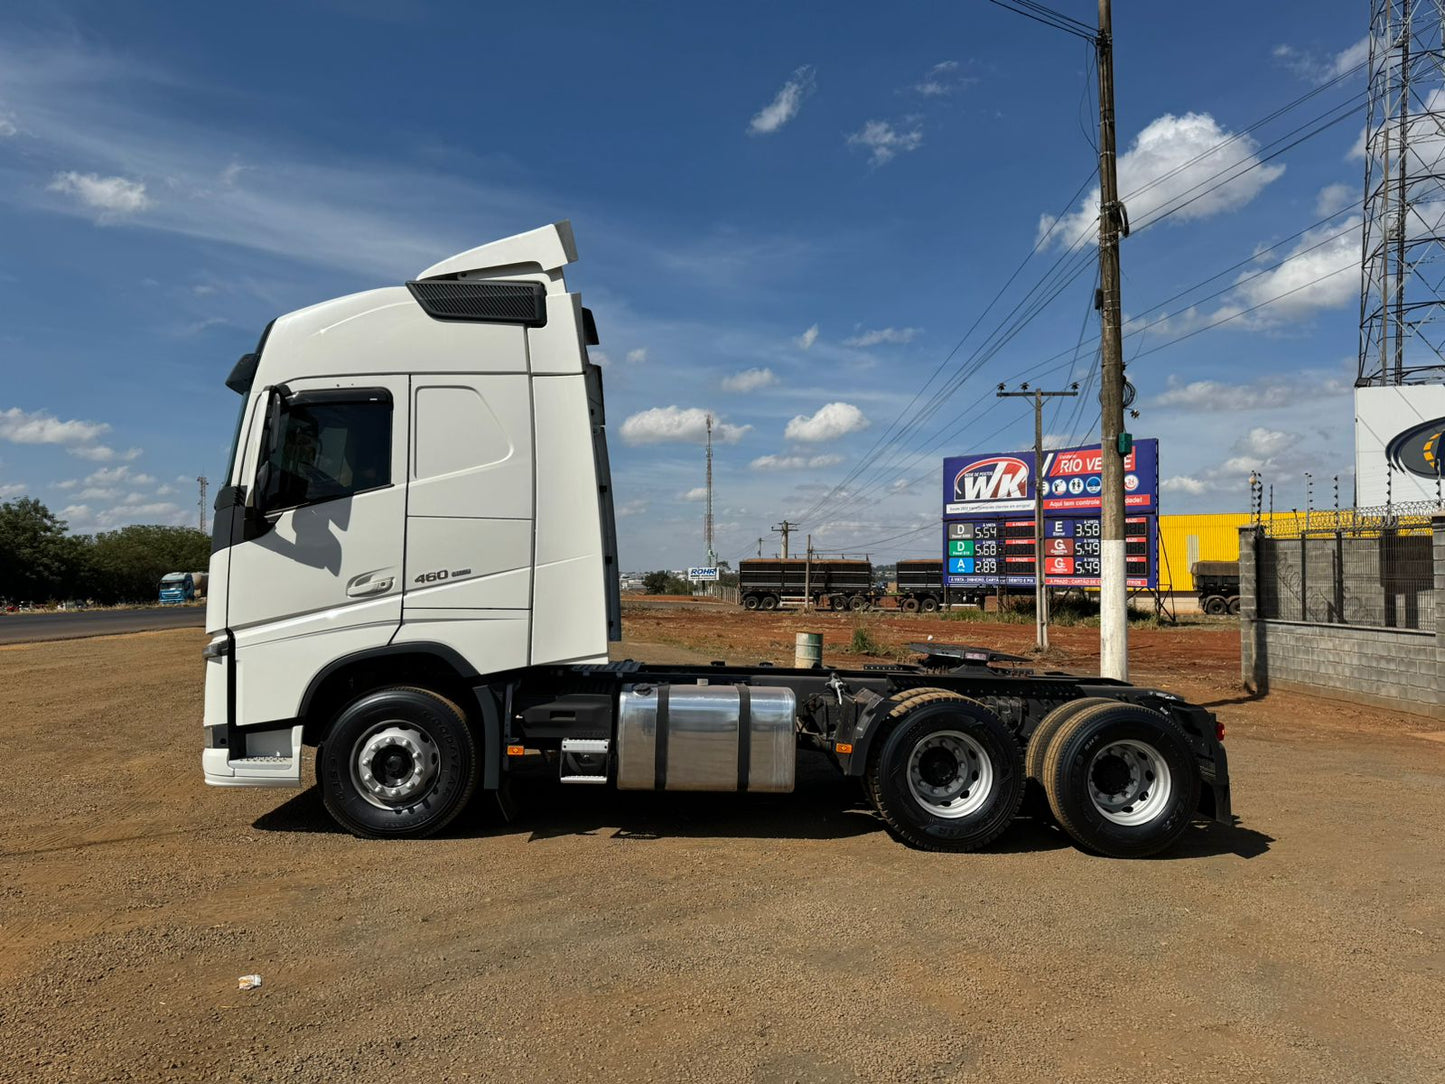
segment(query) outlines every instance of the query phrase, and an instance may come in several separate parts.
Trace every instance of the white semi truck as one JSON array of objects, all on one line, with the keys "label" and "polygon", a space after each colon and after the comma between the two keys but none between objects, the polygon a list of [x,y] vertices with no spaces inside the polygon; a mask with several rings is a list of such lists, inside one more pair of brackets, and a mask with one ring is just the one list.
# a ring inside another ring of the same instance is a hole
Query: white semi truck
[{"label": "white semi truck", "polygon": [[1004,833],[1030,790],[1077,843],[1107,856],[1136,857],[1170,847],[1197,817],[1231,823],[1227,761],[1215,717],[1167,692],[1029,668],[989,651],[934,652],[919,664],[849,670],[609,662],[608,644],[621,635],[614,522],[600,371],[586,352],[598,340],[592,316],[563,278],[577,251],[567,222],[474,248],[427,268],[413,281],[329,301],[276,318],[225,381],[241,398],[229,469],[217,500],[207,613],[204,777],[213,786],[300,786],[303,746],[312,746],[324,804],[340,826],[362,837],[426,836],[446,826],[480,790],[506,793],[519,765],[543,753],[563,784],[653,790],[790,792],[799,750],[818,750],[855,778],[896,837],[921,848],[966,851]]}]

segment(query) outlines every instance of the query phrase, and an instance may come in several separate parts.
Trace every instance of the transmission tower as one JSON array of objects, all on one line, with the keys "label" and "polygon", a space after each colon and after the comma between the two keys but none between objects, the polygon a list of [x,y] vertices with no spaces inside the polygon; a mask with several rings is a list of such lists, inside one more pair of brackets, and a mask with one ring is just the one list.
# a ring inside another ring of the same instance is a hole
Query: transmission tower
[{"label": "transmission tower", "polygon": [[1358,387],[1434,382],[1445,376],[1445,184],[1445,0],[1372,0],[1367,123],[1365,133],[1365,192]]},{"label": "transmission tower", "polygon": [[717,561],[714,546],[713,474],[713,462],[712,439],[713,418],[710,413],[706,417],[706,492],[704,518],[704,544],[707,563],[708,567],[716,567]]},{"label": "transmission tower", "polygon": [[202,533],[206,533],[206,515],[207,507],[206,500],[207,496],[208,478],[202,474],[196,478],[199,488],[198,511],[198,528]]}]

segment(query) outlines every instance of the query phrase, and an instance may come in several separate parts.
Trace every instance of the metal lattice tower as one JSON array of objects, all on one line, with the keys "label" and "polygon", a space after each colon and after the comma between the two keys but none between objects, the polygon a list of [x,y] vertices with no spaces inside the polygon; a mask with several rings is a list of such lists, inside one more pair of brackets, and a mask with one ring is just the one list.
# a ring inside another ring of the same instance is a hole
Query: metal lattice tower
[{"label": "metal lattice tower", "polygon": [[202,533],[206,533],[206,523],[208,478],[202,474],[196,478],[199,487],[198,512],[198,528]]},{"label": "metal lattice tower", "polygon": [[716,567],[716,556],[714,548],[713,472],[713,461],[712,438],[713,419],[710,413],[706,417],[706,492],[704,518],[704,543],[706,558],[709,567]]},{"label": "metal lattice tower", "polygon": [[1445,378],[1445,36],[1445,0],[1372,0],[1367,124],[1365,134],[1365,194],[1358,386],[1434,382]]}]

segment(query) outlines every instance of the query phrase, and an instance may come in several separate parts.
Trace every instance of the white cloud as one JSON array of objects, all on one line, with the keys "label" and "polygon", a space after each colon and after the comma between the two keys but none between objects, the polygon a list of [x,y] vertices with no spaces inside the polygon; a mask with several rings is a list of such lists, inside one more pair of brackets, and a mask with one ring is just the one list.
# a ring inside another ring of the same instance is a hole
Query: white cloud
[{"label": "white cloud", "polygon": [[61,420],[46,411],[27,412],[17,407],[0,412],[0,439],[18,444],[55,444],[68,447],[89,444],[110,429],[109,424],[78,420]]},{"label": "white cloud", "polygon": [[1357,304],[1359,299],[1359,275],[1343,273],[1358,268],[1361,248],[1359,216],[1353,216],[1306,232],[1296,243],[1280,266],[1264,273],[1246,272],[1239,286],[1226,303],[1248,308],[1278,298],[1251,319],[1256,326],[1306,317],[1321,309]]},{"label": "white cloud", "polygon": [[886,328],[862,331],[844,341],[844,345],[856,347],[869,347],[881,344],[905,344],[911,342],[920,333],[921,329],[910,327],[896,328],[887,326]]},{"label": "white cloud", "polygon": [[1181,493],[1192,496],[1199,496],[1209,491],[1213,487],[1207,482],[1192,476],[1183,475],[1179,476],[1167,477],[1160,481],[1160,489],[1167,493]]},{"label": "white cloud", "polygon": [[76,494],[77,500],[113,500],[119,495],[119,491],[116,487],[105,486],[87,486]]},{"label": "white cloud", "polygon": [[637,348],[627,352],[624,359],[630,364],[641,364],[646,362],[648,357],[648,352],[646,348]]},{"label": "white cloud", "polygon": [[849,135],[847,141],[850,146],[860,146],[868,149],[870,165],[881,166],[900,154],[916,150],[923,142],[922,124],[920,118],[907,118],[899,122],[900,126],[896,128],[889,122],[871,119],[858,131]]},{"label": "white cloud", "polygon": [[[1198,219],[1246,205],[1284,172],[1284,165],[1258,165],[1257,144],[1249,135],[1235,135],[1222,128],[1210,114],[1193,112],[1178,116],[1168,113],[1152,121],[1136,138],[1118,163],[1119,185],[1131,224],[1136,230],[1172,203],[1193,200],[1173,215],[1178,220]],[[1096,186],[1076,211],[1059,218],[1046,214],[1039,217],[1039,239],[1069,245],[1096,236],[1100,191]],[[1218,177],[1222,170],[1229,180]]]},{"label": "white cloud", "polygon": [[705,500],[708,492],[706,486],[702,487],[695,487],[682,494],[680,500],[687,502],[700,502]]},{"label": "white cloud", "polygon": [[117,459],[128,461],[136,459],[142,454],[142,450],[134,447],[118,453],[114,448],[104,445],[87,445],[67,448],[69,454],[92,461],[101,462],[107,462]]},{"label": "white cloud", "polygon": [[749,135],[771,134],[782,128],[797,115],[805,98],[815,90],[816,83],[813,66],[806,65],[797,69],[789,80],[785,83],[771,102],[754,115],[749,124],[748,131]]},{"label": "white cloud", "polygon": [[1277,45],[1271,54],[1295,75],[1310,82],[1321,83],[1340,76],[1368,61],[1370,40],[1367,35],[1339,52],[1322,57],[1310,51],[1302,50],[1287,44]]},{"label": "white cloud", "polygon": [[1235,443],[1234,449],[1250,457],[1269,458],[1276,456],[1298,440],[1298,435],[1269,429],[1262,427],[1254,427]]},{"label": "white cloud", "polygon": [[155,491],[155,496],[167,496],[175,494],[177,491],[175,487],[169,484],[165,484],[158,487]]},{"label": "white cloud", "polygon": [[616,507],[615,516],[622,518],[642,515],[648,510],[648,502],[643,499],[634,499]]},{"label": "white cloud", "polygon": [[146,485],[153,484],[156,480],[153,476],[143,473],[135,473],[127,464],[114,467],[99,468],[84,479],[86,483],[92,485],[113,485],[124,482],[134,485]]},{"label": "white cloud", "polygon": [[593,363],[599,366],[604,367],[608,366],[611,362],[609,357],[604,351],[589,347],[587,351],[588,359]]},{"label": "white cloud", "polygon": [[15,482],[13,483],[0,483],[0,499],[12,497],[24,494],[29,491],[25,482]]},{"label": "white cloud", "polygon": [[777,378],[770,368],[751,368],[734,374],[724,379],[721,386],[725,391],[744,393],[753,391],[776,384]]},{"label": "white cloud", "polygon": [[803,351],[809,350],[813,345],[817,339],[819,332],[819,325],[815,323],[799,336],[795,340],[796,345]]},{"label": "white cloud", "polygon": [[837,465],[843,461],[843,456],[835,454],[821,454],[812,456],[800,455],[765,455],[751,460],[750,467],[755,470],[770,471],[809,469],[822,469]]},{"label": "white cloud", "polygon": [[[632,415],[623,422],[621,433],[623,440],[630,444],[645,444],[669,442],[704,443],[706,439],[706,423],[709,412],[700,408],[680,408],[676,404],[643,411]],[[753,427],[749,425],[732,425],[718,421],[714,414],[713,435],[716,443],[735,443]]]},{"label": "white cloud", "polygon": [[958,76],[960,65],[957,61],[947,60],[934,65],[928,71],[913,88],[918,93],[926,97],[940,97],[949,95],[977,81],[973,78]]},{"label": "white cloud", "polygon": [[53,488],[60,490],[67,491],[75,488],[81,483],[76,479],[69,479],[54,484]]},{"label": "white cloud", "polygon": [[0,110],[0,138],[7,138],[18,134],[19,129],[15,121],[14,114]]},{"label": "white cloud", "polygon": [[784,435],[786,439],[799,442],[813,443],[833,440],[866,429],[870,423],[858,406],[842,402],[834,402],[825,405],[811,416],[797,415],[787,424]]},{"label": "white cloud", "polygon": [[1316,198],[1316,214],[1322,217],[1334,214],[1360,199],[1359,188],[1355,185],[1335,182],[1321,189]]},{"label": "white cloud", "polygon": [[82,174],[74,171],[57,173],[48,186],[48,190],[76,197],[85,206],[100,212],[100,222],[140,212],[150,207],[152,202],[146,193],[146,184],[117,176],[103,177],[93,173]]},{"label": "white cloud", "polygon": [[85,524],[91,522],[93,513],[89,505],[82,504],[72,504],[64,507],[57,513],[58,517],[67,522],[72,530],[76,529],[77,524]]},{"label": "white cloud", "polygon": [[1149,405],[1156,408],[1171,407],[1194,411],[1238,413],[1244,411],[1296,406],[1309,400],[1335,398],[1347,393],[1348,385],[1336,375],[1312,370],[1266,376],[1246,384],[1231,384],[1209,380],[1183,382],[1171,375],[1165,391],[1154,397]]}]

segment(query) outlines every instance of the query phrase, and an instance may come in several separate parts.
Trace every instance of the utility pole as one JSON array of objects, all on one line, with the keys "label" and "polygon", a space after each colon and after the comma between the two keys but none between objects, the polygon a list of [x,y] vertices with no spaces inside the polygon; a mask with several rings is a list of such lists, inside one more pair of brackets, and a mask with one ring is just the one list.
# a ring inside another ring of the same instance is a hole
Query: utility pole
[{"label": "utility pole", "polygon": [[781,555],[782,559],[789,559],[789,535],[792,530],[796,529],[797,525],[790,522],[785,519],[781,524],[772,527],[771,532],[781,534]]},{"label": "utility pole", "polygon": [[1123,403],[1124,385],[1121,314],[1119,240],[1127,231],[1126,215],[1118,197],[1114,93],[1111,0],[1099,0],[1099,23],[1096,41],[1100,111],[1099,166],[1101,193],[1099,243],[1101,295],[1101,445],[1102,469],[1100,602],[1100,675],[1122,681],[1128,678],[1127,568],[1125,539],[1124,460],[1132,442],[1123,429]]},{"label": "utility pole", "polygon": [[811,561],[813,551],[811,541],[811,534],[807,534],[805,570],[805,596],[804,607],[805,611],[812,609],[811,578]]},{"label": "utility pole", "polygon": [[762,557],[763,538],[759,537],[757,541],[758,548],[757,551],[758,558]]},{"label": "utility pole", "polygon": [[706,558],[709,566],[716,566],[716,555],[714,551],[713,472],[713,457],[712,438],[713,418],[710,412],[706,417],[706,501],[704,517],[704,541]]},{"label": "utility pole", "polygon": [[198,528],[202,533],[206,533],[206,506],[208,479],[205,475],[201,475],[196,478],[199,488],[198,511]]},{"label": "utility pole", "polygon": [[999,398],[1016,397],[1031,398],[1034,404],[1035,426],[1033,487],[1034,491],[1035,587],[1036,621],[1036,646],[1041,652],[1049,648],[1048,630],[1049,621],[1044,552],[1043,468],[1044,460],[1042,414],[1044,399],[1055,397],[1075,397],[1078,393],[1078,384],[1074,384],[1067,390],[1049,391],[1038,389],[1030,390],[1025,382],[1019,390],[1010,392],[1001,384],[997,392]]}]

